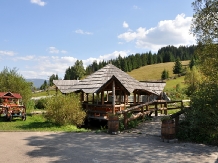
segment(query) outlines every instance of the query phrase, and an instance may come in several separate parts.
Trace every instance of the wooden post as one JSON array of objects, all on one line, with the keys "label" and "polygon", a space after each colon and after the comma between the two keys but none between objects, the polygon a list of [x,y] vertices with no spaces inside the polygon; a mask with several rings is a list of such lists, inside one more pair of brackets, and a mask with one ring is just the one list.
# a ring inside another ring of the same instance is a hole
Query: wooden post
[{"label": "wooden post", "polygon": [[113,106],[112,110],[113,108],[112,113],[115,114],[115,81],[113,79],[112,90],[112,108]]},{"label": "wooden post", "polygon": [[141,102],[140,101],[139,98],[140,96],[139,92],[137,98],[137,103]]},{"label": "wooden post", "polygon": [[122,96],[122,91],[120,89],[119,96],[119,103],[120,105],[122,101],[121,94]]},{"label": "wooden post", "polygon": [[104,91],[102,91],[101,94],[101,102],[103,106],[104,104]]},{"label": "wooden post", "polygon": [[84,92],[82,92],[81,95],[81,102],[85,101],[84,100]]},{"label": "wooden post", "polygon": [[142,115],[142,119],[144,120],[144,107],[142,105],[141,111]]},{"label": "wooden post", "polygon": [[92,100],[92,104],[94,104],[94,94],[93,92]]},{"label": "wooden post", "polygon": [[86,95],[86,100],[88,104],[88,98],[89,94],[87,92]]},{"label": "wooden post", "polygon": [[128,127],[127,112],[125,112],[124,115],[124,126],[126,130]]},{"label": "wooden post", "polygon": [[107,90],[106,100],[108,103],[108,99],[109,95],[108,97],[108,92]]},{"label": "wooden post", "polygon": [[99,93],[97,93],[97,105],[99,101]]},{"label": "wooden post", "polygon": [[165,103],[164,104],[164,108],[166,108],[166,110],[164,110],[164,114],[167,115],[168,110],[167,106],[167,102]]},{"label": "wooden post", "polygon": [[158,112],[157,103],[155,103],[155,116],[158,116]]},{"label": "wooden post", "polygon": [[136,93],[134,91],[134,104],[136,104]]}]

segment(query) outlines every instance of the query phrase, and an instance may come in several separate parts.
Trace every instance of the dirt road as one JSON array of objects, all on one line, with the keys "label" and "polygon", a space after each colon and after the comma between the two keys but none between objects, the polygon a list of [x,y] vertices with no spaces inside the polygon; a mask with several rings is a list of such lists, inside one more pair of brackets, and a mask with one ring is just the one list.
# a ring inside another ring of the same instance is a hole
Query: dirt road
[{"label": "dirt road", "polygon": [[59,162],[63,163],[67,162],[72,163],[129,163],[164,162],[191,162],[202,163],[207,162],[211,163],[218,162],[218,147],[208,146],[199,144],[183,143],[170,143],[162,142],[159,136],[134,133],[124,133],[117,135],[111,135],[104,133],[99,133],[97,134],[92,132],[84,133],[65,133],[43,132],[0,132],[0,162],[5,163],[36,163]]}]

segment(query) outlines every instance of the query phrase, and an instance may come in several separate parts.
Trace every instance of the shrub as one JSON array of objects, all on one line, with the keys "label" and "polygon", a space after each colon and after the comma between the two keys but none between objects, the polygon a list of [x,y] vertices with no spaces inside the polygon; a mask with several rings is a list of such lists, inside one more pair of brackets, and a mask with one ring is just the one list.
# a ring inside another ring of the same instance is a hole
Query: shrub
[{"label": "shrub", "polygon": [[42,98],[40,99],[35,101],[35,107],[38,109],[45,109],[45,107],[47,100],[46,98]]},{"label": "shrub", "polygon": [[217,143],[216,145],[218,145],[218,115],[218,105],[217,101],[218,93],[218,86],[216,83],[212,83],[206,82],[208,83],[202,83],[199,88],[199,90],[194,93],[193,94],[191,98],[191,109],[188,110],[185,115],[185,126],[184,123],[181,127],[181,131],[180,132],[187,136],[184,137],[189,137],[189,140],[196,142],[203,143],[207,143],[212,144]]},{"label": "shrub", "polygon": [[70,94],[68,95],[58,95],[47,99],[47,102],[45,106],[46,111],[45,118],[49,121],[55,123],[59,125],[67,125],[72,124],[70,125],[75,125],[79,126],[83,124],[86,114],[82,109],[80,100],[79,95],[75,94]]}]

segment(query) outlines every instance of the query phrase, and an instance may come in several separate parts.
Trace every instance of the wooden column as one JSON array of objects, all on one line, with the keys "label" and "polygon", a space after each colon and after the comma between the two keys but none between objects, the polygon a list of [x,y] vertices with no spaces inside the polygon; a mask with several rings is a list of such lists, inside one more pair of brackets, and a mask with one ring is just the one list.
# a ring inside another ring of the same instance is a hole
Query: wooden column
[{"label": "wooden column", "polygon": [[134,101],[133,99],[135,105],[136,103],[136,93],[134,91]]},{"label": "wooden column", "polygon": [[119,102],[121,105],[122,100],[121,97],[122,91],[120,89],[119,96]]},{"label": "wooden column", "polygon": [[101,102],[103,106],[104,104],[104,91],[102,91],[101,94]]},{"label": "wooden column", "polygon": [[126,105],[126,92],[124,92],[124,105]]},{"label": "wooden column", "polygon": [[92,104],[94,104],[94,94],[93,92],[92,100]]},{"label": "wooden column", "polygon": [[109,99],[108,92],[107,90],[106,100],[108,103],[108,97]]},{"label": "wooden column", "polygon": [[112,113],[115,114],[115,81],[113,81],[112,88],[112,109],[113,107]]},{"label": "wooden column", "polygon": [[137,99],[137,103],[141,102],[140,101],[139,98],[140,100],[140,94],[138,93]]},{"label": "wooden column", "polygon": [[99,93],[97,93],[97,105],[99,101]]},{"label": "wooden column", "polygon": [[88,104],[88,95],[90,94],[86,93],[86,100]]},{"label": "wooden column", "polygon": [[155,116],[158,116],[158,112],[157,103],[155,103]]},{"label": "wooden column", "polygon": [[167,115],[167,109],[168,111],[167,107],[167,103],[168,102],[164,103],[164,108],[166,108],[166,110],[164,110],[164,114]]},{"label": "wooden column", "polygon": [[84,92],[82,92],[81,95],[81,102],[85,101],[84,100]]}]

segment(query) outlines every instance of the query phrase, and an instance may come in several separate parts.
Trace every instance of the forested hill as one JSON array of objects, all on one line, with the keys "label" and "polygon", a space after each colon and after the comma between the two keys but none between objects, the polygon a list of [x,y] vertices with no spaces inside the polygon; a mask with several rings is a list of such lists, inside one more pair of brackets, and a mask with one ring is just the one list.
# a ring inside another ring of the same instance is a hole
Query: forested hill
[{"label": "forested hill", "polygon": [[174,62],[177,57],[180,61],[191,60],[194,55],[194,52],[196,47],[197,46],[194,45],[190,46],[181,46],[177,48],[178,47],[170,46],[160,48],[157,53],[153,53],[149,52],[145,53],[138,54],[140,53],[133,54],[129,56],[122,58],[120,55],[118,58],[111,60],[107,61],[103,61],[98,63],[95,60],[91,65],[87,66],[86,71],[86,75],[92,74],[94,72],[103,67],[109,63],[111,63],[125,72],[129,72],[140,67],[153,64],[169,62]]}]

